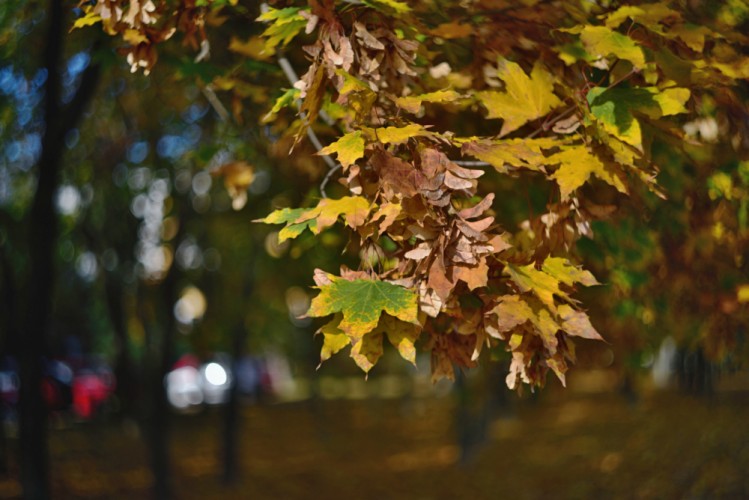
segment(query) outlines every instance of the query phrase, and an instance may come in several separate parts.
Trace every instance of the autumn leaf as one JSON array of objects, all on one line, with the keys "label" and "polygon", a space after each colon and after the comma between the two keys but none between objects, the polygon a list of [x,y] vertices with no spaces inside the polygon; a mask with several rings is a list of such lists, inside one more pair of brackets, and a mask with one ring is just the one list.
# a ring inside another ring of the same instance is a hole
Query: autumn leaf
[{"label": "autumn leaf", "polygon": [[398,106],[407,111],[414,114],[419,112],[423,102],[437,103],[448,102],[452,102],[461,98],[460,94],[452,90],[443,90],[414,96],[400,97],[396,98],[395,102]]},{"label": "autumn leaf", "polygon": [[75,20],[72,27],[70,31],[80,28],[93,25],[97,23],[102,21],[102,17],[98,13],[94,11],[90,11],[83,16]]},{"label": "autumn leaf", "polygon": [[279,44],[285,46],[305,28],[307,21],[304,17],[299,14],[302,9],[294,7],[289,7],[281,9],[276,9],[269,7],[267,12],[260,15],[256,20],[270,23],[261,36],[266,37],[265,50],[273,53]]},{"label": "autumn leaf", "polygon": [[364,4],[379,10],[386,12],[390,11],[398,15],[406,14],[411,11],[411,8],[404,2],[396,0],[363,0]]},{"label": "autumn leaf", "polygon": [[434,135],[426,129],[423,125],[413,123],[402,127],[366,128],[362,129],[370,140],[375,140],[385,144],[397,144],[405,142],[414,137],[427,137]]},{"label": "autumn leaf", "polygon": [[324,155],[328,155],[336,153],[338,160],[344,169],[348,168],[353,163],[364,156],[365,143],[361,131],[355,131],[344,135],[337,141],[320,150],[317,154]]},{"label": "autumn leaf", "polygon": [[486,140],[465,142],[462,146],[462,152],[492,165],[497,171],[504,173],[508,171],[508,167],[525,168],[538,171],[546,162],[544,151],[564,146],[569,141],[552,138],[545,138],[523,139],[514,139],[490,141]]},{"label": "autumn leaf", "polygon": [[318,332],[323,334],[324,338],[321,353],[319,368],[322,363],[351,343],[350,339],[338,326],[342,318],[343,317],[339,314],[328,323],[322,327]]},{"label": "autumn leaf", "polygon": [[567,304],[563,304],[558,307],[559,316],[562,321],[561,328],[566,331],[569,335],[595,340],[603,340],[599,333],[593,327],[587,314],[583,312],[577,311]]},{"label": "autumn leaf", "polygon": [[497,331],[490,331],[489,334],[497,338],[502,338],[499,334],[508,332],[525,323],[530,320],[534,319],[535,315],[530,306],[519,295],[506,295],[499,298],[499,303],[492,311],[497,317]]},{"label": "autumn leaf", "polygon": [[310,228],[314,234],[318,234],[335,223],[340,216],[343,216],[348,226],[352,228],[358,227],[365,223],[368,215],[371,209],[370,202],[365,198],[359,196],[345,197],[336,200],[327,198],[321,200],[316,207],[304,211],[293,223],[297,224],[315,220],[316,224]]},{"label": "autumn leaf", "polygon": [[383,336],[382,332],[372,332],[366,334],[361,337],[354,340],[352,344],[351,355],[357,365],[367,374],[375,365],[383,353]]},{"label": "autumn leaf", "polygon": [[685,105],[690,96],[690,90],[681,88],[676,88],[661,90],[654,87],[627,88],[617,87],[609,89],[601,87],[594,87],[588,93],[587,98],[591,112],[603,125],[606,130],[623,141],[641,150],[642,146],[642,135],[640,123],[632,113],[637,112],[654,119],[686,112]]},{"label": "autumn leaf", "polygon": [[505,268],[511,279],[517,286],[521,292],[526,292],[533,291],[543,303],[553,311],[557,311],[554,301],[554,294],[566,300],[567,296],[559,287],[559,280],[548,274],[542,271],[537,270],[533,264],[522,266],[518,266],[508,263]]},{"label": "autumn leaf", "polygon": [[588,271],[572,265],[567,259],[556,257],[547,257],[542,266],[542,270],[566,285],[571,286],[575,283],[580,283],[585,286],[592,286],[600,284],[593,275]]},{"label": "autumn leaf", "polygon": [[652,3],[645,6],[638,6],[626,5],[605,16],[606,18],[605,24],[608,28],[615,29],[625,21],[630,19],[649,28],[660,32],[662,27],[658,25],[667,20],[673,21],[677,20],[681,20],[681,14],[667,6],[665,3]]},{"label": "autumn leaf", "polygon": [[350,336],[358,338],[373,330],[377,325],[383,312],[408,323],[417,324],[417,296],[415,292],[406,288],[383,281],[359,279],[349,281],[332,275],[327,275],[332,282],[328,285],[320,286],[320,294],[313,299],[309,310],[307,314],[312,317],[321,317],[340,312],[344,315],[339,325],[340,329]]},{"label": "autumn leaf", "polygon": [[616,188],[620,192],[627,193],[627,188],[620,178],[615,174],[583,145],[568,148],[547,158],[546,161],[549,165],[560,164],[560,166],[551,176],[559,185],[562,199],[566,200],[578,188],[588,181],[591,175],[595,176]]},{"label": "autumn leaf", "polygon": [[519,128],[529,121],[545,116],[549,112],[562,104],[553,91],[553,76],[546,71],[540,61],[535,64],[529,77],[517,63],[507,60],[499,60],[498,75],[505,83],[505,91],[483,91],[476,94],[488,112],[487,118],[502,118],[504,122],[499,135],[503,136]]},{"label": "autumn leaf", "polygon": [[642,49],[630,38],[604,26],[596,26],[586,25],[567,30],[561,30],[572,33],[579,34],[584,47],[592,56],[606,58],[612,56],[629,61],[637,68],[645,68],[645,55]]},{"label": "autumn leaf", "polygon": [[292,88],[286,90],[282,95],[277,98],[272,108],[267,114],[263,116],[262,121],[263,123],[267,123],[273,121],[281,110],[294,104],[299,98],[300,93],[298,89]]},{"label": "autumn leaf", "polygon": [[296,223],[297,219],[303,215],[306,210],[302,208],[293,209],[289,208],[284,208],[273,212],[263,219],[256,220],[252,222],[260,222],[268,224],[287,224],[279,233],[278,238],[280,244],[289,239],[294,239],[303,233],[305,229],[309,229],[314,233],[316,229],[316,222],[314,219],[305,221],[300,223]]},{"label": "autumn leaf", "polygon": [[374,332],[381,332],[385,334],[390,342],[398,351],[401,356],[414,365],[416,365],[416,352],[414,344],[421,332],[421,326],[417,324],[402,321],[388,314],[383,314],[380,319],[379,323]]}]

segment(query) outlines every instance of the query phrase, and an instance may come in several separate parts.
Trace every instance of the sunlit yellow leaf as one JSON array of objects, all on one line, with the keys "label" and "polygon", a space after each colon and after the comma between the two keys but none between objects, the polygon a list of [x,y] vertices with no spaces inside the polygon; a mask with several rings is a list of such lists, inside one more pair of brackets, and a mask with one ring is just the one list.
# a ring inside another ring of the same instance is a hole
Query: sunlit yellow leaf
[{"label": "sunlit yellow leaf", "polygon": [[326,155],[337,153],[337,157],[343,168],[347,168],[357,160],[364,156],[365,143],[361,131],[357,130],[346,134],[337,141],[320,150],[317,154]]},{"label": "sunlit yellow leaf", "polygon": [[411,113],[418,113],[420,110],[423,102],[439,103],[442,102],[451,102],[461,98],[460,94],[452,90],[443,90],[414,96],[400,97],[395,100],[396,104],[403,109]]},{"label": "sunlit yellow leaf", "polygon": [[580,38],[587,52],[593,56],[607,58],[613,55],[617,58],[629,61],[637,68],[645,68],[645,55],[642,49],[632,39],[609,28],[604,26],[598,26],[586,25],[583,27],[578,27],[566,31],[580,35]]},{"label": "sunlit yellow leaf", "polygon": [[505,268],[510,277],[520,290],[522,292],[526,292],[533,291],[543,303],[553,311],[557,310],[554,303],[554,295],[564,298],[568,297],[559,287],[559,281],[552,276],[542,271],[537,270],[533,264],[522,266],[518,266],[508,263]]},{"label": "sunlit yellow leaf", "polygon": [[605,24],[609,28],[615,29],[625,21],[630,19],[651,29],[659,33],[662,28],[661,23],[668,20],[672,21],[681,19],[681,14],[677,11],[673,10],[664,3],[654,3],[641,6],[624,5],[612,13],[606,16]]},{"label": "sunlit yellow leaf", "polygon": [[416,352],[414,344],[421,332],[421,325],[410,323],[402,321],[387,314],[382,314],[378,325],[374,332],[381,332],[385,334],[390,342],[398,351],[403,358],[415,365],[416,363]]},{"label": "sunlit yellow leaf", "polygon": [[338,199],[332,199],[326,198],[321,200],[316,207],[305,211],[299,218],[294,221],[297,224],[312,220],[316,220],[316,226],[311,229],[313,233],[318,234],[335,223],[340,216],[343,216],[347,225],[352,228],[358,227],[365,223],[371,209],[370,202],[365,198],[358,196],[346,197]]},{"label": "sunlit yellow leaf", "polygon": [[616,188],[620,192],[627,193],[626,187],[620,178],[607,169],[605,165],[583,145],[566,149],[549,157],[546,162],[550,165],[559,164],[559,168],[550,176],[559,184],[562,199],[568,199],[570,194],[585,183],[593,175]]},{"label": "sunlit yellow leaf", "polygon": [[362,128],[367,135],[368,139],[378,141],[384,144],[397,144],[405,142],[411,138],[422,136],[429,136],[434,135],[421,125],[413,123],[402,127],[387,127],[371,129],[372,128]]},{"label": "sunlit yellow leaf", "polygon": [[324,335],[323,347],[321,351],[320,364],[327,360],[345,347],[351,343],[350,339],[338,326],[342,318],[341,315],[335,315],[337,316],[318,331]]},{"label": "sunlit yellow leaf", "polygon": [[98,13],[96,13],[92,10],[81,17],[75,20],[71,29],[71,30],[84,27],[93,25],[103,20]]},{"label": "sunlit yellow leaf", "polygon": [[556,257],[547,257],[542,266],[543,271],[569,286],[577,282],[585,286],[592,286],[600,284],[593,275],[588,271],[572,265],[567,259]]},{"label": "sunlit yellow leaf", "polygon": [[500,135],[505,135],[519,128],[529,121],[545,116],[549,112],[562,104],[553,91],[554,78],[546,71],[541,63],[536,63],[529,77],[517,63],[506,60],[500,60],[498,68],[498,76],[505,82],[505,92],[489,91],[478,92],[477,96],[488,112],[488,118],[500,118],[504,120]]}]

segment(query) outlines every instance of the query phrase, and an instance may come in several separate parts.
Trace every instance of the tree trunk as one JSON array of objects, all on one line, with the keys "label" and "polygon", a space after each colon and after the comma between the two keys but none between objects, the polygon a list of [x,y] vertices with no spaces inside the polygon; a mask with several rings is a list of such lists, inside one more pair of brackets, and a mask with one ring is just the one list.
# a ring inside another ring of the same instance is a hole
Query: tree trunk
[{"label": "tree trunk", "polygon": [[244,351],[244,347],[247,337],[247,331],[241,320],[235,327],[232,340],[231,381],[229,398],[224,409],[223,458],[224,469],[223,474],[224,483],[228,485],[236,483],[239,474],[239,449],[238,445],[239,431],[239,396],[238,371]]},{"label": "tree trunk", "polygon": [[54,210],[53,201],[58,182],[63,146],[61,134],[60,75],[58,67],[62,53],[64,13],[63,4],[60,0],[49,0],[48,25],[44,61],[47,74],[44,105],[45,131],[43,136],[41,157],[38,166],[38,180],[29,220],[29,254],[31,270],[26,307],[25,327],[21,333],[19,358],[21,382],[19,415],[20,419],[20,447],[21,479],[25,498],[34,500],[50,498],[47,446],[47,414],[41,390],[43,368],[42,358],[47,342],[47,331],[52,308],[54,269],[54,251],[57,232],[57,218]]}]

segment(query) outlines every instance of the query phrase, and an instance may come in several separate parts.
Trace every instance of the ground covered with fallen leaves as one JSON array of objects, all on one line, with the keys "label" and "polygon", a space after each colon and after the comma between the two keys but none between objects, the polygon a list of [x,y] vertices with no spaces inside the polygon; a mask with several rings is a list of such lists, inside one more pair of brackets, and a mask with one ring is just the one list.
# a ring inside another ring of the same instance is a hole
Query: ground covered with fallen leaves
[{"label": "ground covered with fallen leaves", "polygon": [[[456,425],[457,399],[453,393],[442,397],[399,399],[324,400],[282,404],[245,406],[242,410],[240,483],[227,487],[220,483],[220,409],[174,417],[172,430],[174,486],[178,498],[293,498],[412,499],[468,498],[749,498],[749,391],[722,391],[709,398],[684,397],[675,393],[650,393],[633,402],[615,393],[588,394],[549,390],[539,398],[514,399],[489,419],[483,441],[462,455]],[[147,498],[151,480],[146,450],[133,423],[105,421],[69,425],[51,432],[51,450],[56,498]],[[9,498],[19,494],[18,483],[10,477],[0,481],[0,497]]]}]

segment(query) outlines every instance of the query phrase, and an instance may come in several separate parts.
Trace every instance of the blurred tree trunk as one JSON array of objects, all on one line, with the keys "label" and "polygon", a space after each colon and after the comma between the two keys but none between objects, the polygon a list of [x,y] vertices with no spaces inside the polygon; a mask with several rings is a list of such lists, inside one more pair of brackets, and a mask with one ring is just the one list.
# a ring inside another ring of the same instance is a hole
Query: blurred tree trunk
[{"label": "blurred tree trunk", "polygon": [[80,87],[66,108],[61,105],[61,71],[60,64],[63,53],[63,36],[66,16],[62,1],[48,0],[47,29],[43,61],[47,74],[44,90],[44,132],[38,170],[37,185],[28,220],[30,274],[25,307],[24,323],[18,340],[21,384],[19,408],[21,480],[25,499],[49,499],[49,469],[47,443],[47,413],[41,390],[43,371],[43,357],[47,344],[47,332],[51,318],[55,276],[54,256],[58,222],[54,207],[54,198],[58,185],[64,150],[64,134],[75,127],[92,96],[99,79],[99,65],[90,65],[83,74]]},{"label": "blurred tree trunk", "polygon": [[20,373],[21,381],[19,414],[20,420],[20,449],[21,479],[25,498],[34,500],[50,498],[47,441],[47,414],[41,390],[43,369],[42,358],[47,342],[47,331],[52,308],[54,269],[54,251],[57,232],[57,218],[54,210],[53,199],[57,187],[63,152],[62,127],[62,113],[60,102],[61,81],[59,67],[62,51],[64,13],[63,4],[60,0],[49,0],[44,66],[47,71],[47,79],[45,85],[44,113],[45,129],[40,160],[38,166],[38,180],[29,220],[29,255],[31,267],[24,328],[20,335]]},{"label": "blurred tree trunk", "polygon": [[150,389],[147,393],[148,399],[145,422],[147,441],[150,455],[153,478],[153,494],[155,499],[162,500],[172,498],[171,469],[169,454],[169,411],[164,380],[169,370],[173,353],[173,325],[167,317],[172,316],[173,296],[173,278],[168,277],[173,273],[169,272],[163,283],[146,288],[145,293],[147,297],[141,297],[139,312],[147,337],[149,353],[146,357],[146,379]]},{"label": "blurred tree trunk", "polygon": [[[173,261],[161,282],[143,287],[149,296],[149,300],[140,304],[139,311],[148,339],[149,353],[146,357],[146,378],[149,389],[149,407],[146,422],[148,441],[151,457],[152,472],[154,477],[153,493],[156,500],[166,500],[173,497],[171,470],[171,462],[169,454],[169,435],[170,411],[167,396],[165,379],[171,368],[174,361],[174,351],[176,328],[176,321],[173,310],[178,298],[178,282],[179,276],[176,262]],[[179,222],[179,228],[173,240],[177,244],[183,237],[188,219],[189,209],[187,205],[181,205],[175,198],[175,209]]]},{"label": "blurred tree trunk", "polygon": [[[15,285],[15,281],[11,264],[3,246],[0,246],[0,269],[2,273],[2,292],[0,295],[0,300],[3,307],[1,315],[3,322],[2,326],[3,335],[0,346],[0,354],[4,359],[7,354],[15,352],[13,342],[17,341],[16,297],[18,292]],[[5,420],[9,416],[5,413],[11,410],[3,402],[0,414],[0,474],[6,475],[8,471],[8,447],[6,431]]]},{"label": "blurred tree trunk", "polygon": [[223,456],[224,471],[223,478],[225,484],[235,484],[239,476],[239,448],[238,444],[239,436],[239,385],[238,376],[240,364],[244,353],[244,348],[248,335],[244,322],[240,320],[234,328],[232,342],[231,363],[230,372],[232,376],[228,401],[224,409]]},{"label": "blurred tree trunk", "polygon": [[[240,458],[239,436],[240,432],[239,370],[243,358],[245,354],[245,348],[249,333],[245,322],[246,308],[251,298],[253,290],[253,266],[248,264],[237,302],[238,307],[235,313],[237,319],[232,331],[231,342],[231,364],[230,368],[231,378],[229,398],[224,409],[224,425],[222,438],[223,464],[223,480],[226,485],[235,484],[239,478]],[[249,263],[254,262],[254,252],[250,252],[246,257]]]}]

